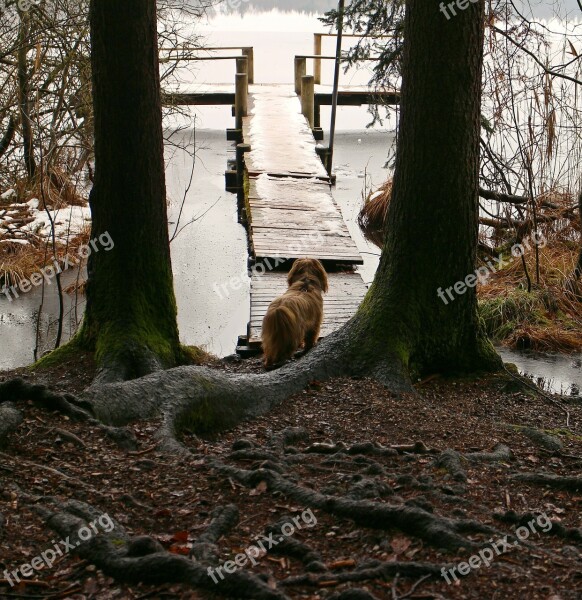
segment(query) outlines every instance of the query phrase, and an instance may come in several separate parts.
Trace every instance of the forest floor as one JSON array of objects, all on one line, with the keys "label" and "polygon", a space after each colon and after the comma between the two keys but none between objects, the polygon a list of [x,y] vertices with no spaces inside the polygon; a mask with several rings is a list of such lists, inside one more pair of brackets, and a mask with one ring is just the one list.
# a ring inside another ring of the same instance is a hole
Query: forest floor
[{"label": "forest floor", "polygon": [[[540,395],[507,374],[467,379],[434,378],[416,385],[418,394],[397,398],[372,380],[341,378],[322,383],[316,381],[266,415],[216,435],[198,436],[187,432],[181,440],[192,452],[191,460],[159,453],[154,436],[158,421],[140,422],[128,425],[139,443],[134,451],[122,450],[100,430],[31,404],[20,406],[26,417],[0,454],[0,598],[141,599],[152,598],[219,599],[213,590],[192,590],[181,584],[129,585],[117,582],[71,552],[12,587],[12,572],[54,546],[56,537],[35,509],[48,496],[86,501],[116,520],[130,536],[150,535],[172,553],[185,555],[208,525],[214,507],[235,504],[241,520],[218,541],[220,565],[247,549],[271,527],[298,516],[293,533],[244,567],[293,599],[526,599],[569,600],[582,599],[582,403]],[[451,567],[468,561],[476,550],[445,551],[412,534],[335,515],[333,511],[311,508],[262,482],[251,488],[207,464],[208,457],[242,470],[261,468],[267,462],[291,482],[309,490],[371,504],[416,507],[445,518],[473,520],[492,528],[489,532],[465,536],[496,548],[490,567],[472,568],[466,577],[419,576],[387,576],[389,563],[417,563]],[[0,374],[0,382],[17,376],[75,394],[83,390],[93,378],[91,357],[80,356],[76,363],[42,372],[18,371]],[[258,359],[216,363],[212,366],[228,371],[259,371]],[[516,479],[515,474],[564,475],[547,485]],[[320,569],[305,566],[307,553]],[[508,534],[510,543],[505,552],[501,541]]]}]

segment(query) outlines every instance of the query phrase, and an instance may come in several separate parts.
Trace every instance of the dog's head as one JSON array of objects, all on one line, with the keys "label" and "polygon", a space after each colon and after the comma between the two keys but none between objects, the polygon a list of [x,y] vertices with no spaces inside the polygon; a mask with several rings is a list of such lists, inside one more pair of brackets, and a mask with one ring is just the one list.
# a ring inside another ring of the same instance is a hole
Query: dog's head
[{"label": "dog's head", "polygon": [[328,290],[328,280],[326,272],[321,262],[317,259],[303,258],[301,259],[296,259],[287,277],[288,285],[301,281],[315,285],[320,288],[325,294]]}]

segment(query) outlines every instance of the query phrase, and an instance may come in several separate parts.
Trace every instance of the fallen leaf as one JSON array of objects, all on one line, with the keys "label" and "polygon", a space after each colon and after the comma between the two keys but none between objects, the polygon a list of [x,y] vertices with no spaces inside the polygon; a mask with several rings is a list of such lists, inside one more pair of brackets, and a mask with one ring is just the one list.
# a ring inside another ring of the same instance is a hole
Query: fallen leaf
[{"label": "fallen leaf", "polygon": [[182,542],[184,543],[188,541],[188,531],[179,531],[175,533],[174,534],[172,540],[176,542]]},{"label": "fallen leaf", "polygon": [[408,538],[402,537],[395,537],[390,541],[390,545],[392,549],[396,554],[400,554],[406,551],[410,546],[411,542]]}]

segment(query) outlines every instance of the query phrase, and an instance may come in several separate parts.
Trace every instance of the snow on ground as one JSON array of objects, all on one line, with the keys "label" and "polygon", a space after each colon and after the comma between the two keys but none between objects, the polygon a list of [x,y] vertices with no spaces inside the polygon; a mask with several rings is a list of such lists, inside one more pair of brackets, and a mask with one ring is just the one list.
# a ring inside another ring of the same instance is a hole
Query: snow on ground
[{"label": "snow on ground", "polygon": [[[57,210],[51,209],[48,212],[41,207],[38,199],[34,198],[26,203],[13,203],[4,209],[0,209],[0,243],[16,243],[25,245],[30,238],[47,238],[51,233],[52,228],[51,219],[54,223],[55,234],[58,241],[63,243],[80,234],[85,227],[90,224],[91,218],[89,206],[68,206]],[[12,197],[6,192],[3,196]]]}]

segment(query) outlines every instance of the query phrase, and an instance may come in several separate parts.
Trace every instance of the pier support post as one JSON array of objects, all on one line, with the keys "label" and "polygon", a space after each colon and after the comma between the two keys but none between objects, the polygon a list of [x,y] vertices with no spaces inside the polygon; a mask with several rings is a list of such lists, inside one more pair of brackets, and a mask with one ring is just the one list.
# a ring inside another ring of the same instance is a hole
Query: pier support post
[{"label": "pier support post", "polygon": [[242,54],[247,57],[247,66],[248,82],[250,85],[254,84],[254,47],[247,47],[242,49]]},{"label": "pier support post", "polygon": [[309,124],[310,129],[314,130],[315,110],[315,97],[314,76],[310,75],[306,75],[302,77],[301,96],[301,101],[302,113],[306,118]]},{"label": "pier support post", "polygon": [[244,175],[245,169],[245,164],[244,157],[245,153],[251,151],[251,145],[244,143],[239,143],[236,147],[236,164],[237,186],[237,202],[239,218],[239,222],[244,223],[247,217],[245,207]]},{"label": "pier support post", "polygon": [[[317,85],[321,84],[321,69],[322,63],[321,58],[314,58],[314,81]],[[318,33],[314,33],[314,56],[322,56],[322,35]]]},{"label": "pier support post", "polygon": [[239,143],[236,147],[236,156],[237,178],[237,182],[240,189],[242,189],[244,182],[244,153],[251,151],[251,145],[244,143]]},{"label": "pier support post", "polygon": [[300,95],[301,93],[302,77],[306,75],[307,70],[306,66],[307,64],[307,59],[303,57],[299,57],[295,56],[295,94]]},{"label": "pier support post", "polygon": [[317,128],[321,128],[321,104],[318,102],[314,102],[315,106],[314,107],[314,127]]},{"label": "pier support post", "polygon": [[235,129],[242,130],[242,120],[248,113],[248,75],[245,73],[236,73],[235,114]]}]

